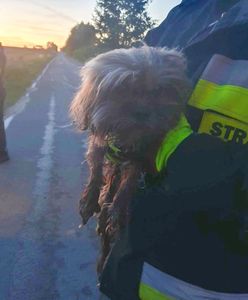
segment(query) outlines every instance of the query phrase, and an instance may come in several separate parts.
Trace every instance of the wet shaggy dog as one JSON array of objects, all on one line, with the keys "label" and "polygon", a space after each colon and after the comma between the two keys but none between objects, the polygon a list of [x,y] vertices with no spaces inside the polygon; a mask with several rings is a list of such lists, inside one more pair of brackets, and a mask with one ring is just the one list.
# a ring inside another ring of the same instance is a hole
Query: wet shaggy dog
[{"label": "wet shaggy dog", "polygon": [[111,244],[120,230],[127,223],[129,216],[129,204],[139,184],[140,179],[144,173],[156,174],[154,161],[160,145],[166,134],[177,124],[184,109],[184,105],[190,90],[190,85],[185,73],[186,67],[186,60],[179,51],[144,46],[140,48],[118,49],[102,54],[91,60],[82,68],[82,84],[71,105],[70,112],[77,127],[82,130],[88,130],[89,135],[88,142],[88,150],[86,156],[90,172],[88,183],[84,189],[80,203],[80,213],[84,225],[94,214],[98,214],[98,233],[101,237],[102,245],[101,259],[98,264],[98,273],[102,270],[104,262],[111,248]]}]

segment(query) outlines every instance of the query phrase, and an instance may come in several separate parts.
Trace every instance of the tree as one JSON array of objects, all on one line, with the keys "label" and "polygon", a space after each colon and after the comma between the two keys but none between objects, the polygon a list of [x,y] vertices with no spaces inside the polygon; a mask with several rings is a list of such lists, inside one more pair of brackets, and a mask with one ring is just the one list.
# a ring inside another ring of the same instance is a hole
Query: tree
[{"label": "tree", "polygon": [[72,53],[76,50],[80,49],[81,48],[90,48],[96,45],[96,31],[94,27],[94,26],[89,23],[85,24],[84,22],[80,22],[82,23],[78,24],[72,28],[69,36],[66,42],[64,49],[67,52],[71,54]]},{"label": "tree", "polygon": [[146,32],[149,29],[154,25],[154,21],[148,16],[147,9],[148,5],[152,0],[97,0],[97,5],[95,11],[94,21],[97,35],[98,39],[98,44],[102,47],[107,49],[111,49],[123,47],[130,47],[134,43],[138,41],[143,39]]},{"label": "tree", "polygon": [[57,52],[58,50],[58,46],[53,42],[49,42],[51,41],[47,42],[47,50]]}]

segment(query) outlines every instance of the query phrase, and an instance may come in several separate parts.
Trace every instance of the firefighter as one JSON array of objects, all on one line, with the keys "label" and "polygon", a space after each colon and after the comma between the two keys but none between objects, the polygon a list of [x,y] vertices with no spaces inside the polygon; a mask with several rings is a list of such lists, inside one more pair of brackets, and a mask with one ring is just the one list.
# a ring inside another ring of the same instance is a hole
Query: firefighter
[{"label": "firefighter", "polygon": [[[188,73],[195,87],[187,106],[187,118],[194,132],[182,141],[175,136],[167,136],[160,148],[155,163],[160,176],[150,186],[148,178],[147,188],[138,192],[133,205],[131,219],[127,227],[121,234],[110,255],[101,278],[101,290],[113,300],[129,299],[156,300],[179,299],[187,300],[210,299],[248,299],[248,287],[246,278],[248,274],[247,182],[248,100],[247,69],[248,6],[246,0],[222,1],[183,0],[180,5],[173,9],[166,19],[158,28],[151,31],[145,39],[148,44],[154,46],[181,47],[189,62]],[[175,147],[168,157],[167,144]]]},{"label": "firefighter", "polygon": [[[188,64],[188,75],[196,89],[196,93],[200,94],[205,97],[213,87],[229,85],[246,88],[243,84],[247,78],[243,77],[245,66],[243,62],[248,60],[247,46],[248,36],[248,4],[246,0],[211,0],[207,1],[199,0],[184,0],[172,10],[162,24],[148,33],[145,40],[149,46],[165,46],[170,48],[175,47],[182,49],[187,58]],[[227,109],[227,103],[223,100],[225,95],[222,93],[222,99],[213,97],[211,103],[203,104],[204,100],[196,99],[195,94],[191,99],[187,108],[187,117],[193,130],[217,135],[225,140],[240,140],[234,136],[247,134],[247,125],[248,120],[241,117],[239,113],[235,115]],[[216,113],[211,116],[211,120],[223,125],[221,132],[217,129],[218,135],[215,129],[206,128],[206,119],[210,118],[208,111]],[[231,105],[229,95],[228,106],[233,108],[238,104],[234,95]],[[230,126],[234,127],[229,135],[229,128],[226,135],[224,131],[226,126]],[[208,77],[207,81],[211,83],[203,86],[204,75]],[[227,123],[223,122],[222,116],[231,119]],[[242,123],[231,123],[236,119]],[[231,76],[234,80],[238,76],[238,81],[230,80]],[[230,62],[231,69],[227,68]],[[215,81],[218,76],[220,81]],[[219,108],[224,104],[225,107]],[[243,129],[246,133],[242,133]]]},{"label": "firefighter", "polygon": [[138,190],[132,202],[130,220],[127,226],[120,234],[110,254],[101,277],[101,291],[112,300],[165,300],[169,299],[192,300],[210,299],[221,300],[233,300],[248,299],[248,287],[247,283],[248,267],[248,225],[247,214],[248,210],[247,193],[247,147],[222,140],[207,134],[193,133],[188,123],[184,120],[179,122],[178,126],[168,133],[159,148],[154,163],[159,174],[151,180],[148,176],[145,181],[146,187]]}]

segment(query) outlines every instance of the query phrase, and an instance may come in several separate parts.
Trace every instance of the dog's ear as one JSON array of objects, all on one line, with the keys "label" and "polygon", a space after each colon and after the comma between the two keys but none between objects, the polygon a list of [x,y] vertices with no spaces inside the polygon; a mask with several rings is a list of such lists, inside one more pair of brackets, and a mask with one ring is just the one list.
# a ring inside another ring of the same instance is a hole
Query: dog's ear
[{"label": "dog's ear", "polygon": [[75,96],[70,106],[70,115],[72,119],[80,130],[84,130],[89,129],[90,125],[91,114],[95,104],[96,104],[96,99],[97,91],[96,84],[94,84],[94,80],[92,72],[90,73],[88,69],[89,68],[83,67],[81,73],[82,78],[82,82],[81,86]]}]

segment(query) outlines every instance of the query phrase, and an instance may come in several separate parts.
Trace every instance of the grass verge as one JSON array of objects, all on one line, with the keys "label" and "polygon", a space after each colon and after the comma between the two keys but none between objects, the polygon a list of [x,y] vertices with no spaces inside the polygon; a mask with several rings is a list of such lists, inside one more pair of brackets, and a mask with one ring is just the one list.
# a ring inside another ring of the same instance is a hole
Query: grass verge
[{"label": "grass verge", "polygon": [[19,98],[24,95],[26,90],[41,72],[47,64],[53,57],[53,55],[41,58],[35,58],[31,60],[23,62],[17,65],[13,65],[7,66],[5,73],[5,83],[6,91],[7,95],[5,101],[5,108],[6,108],[16,103]]}]

